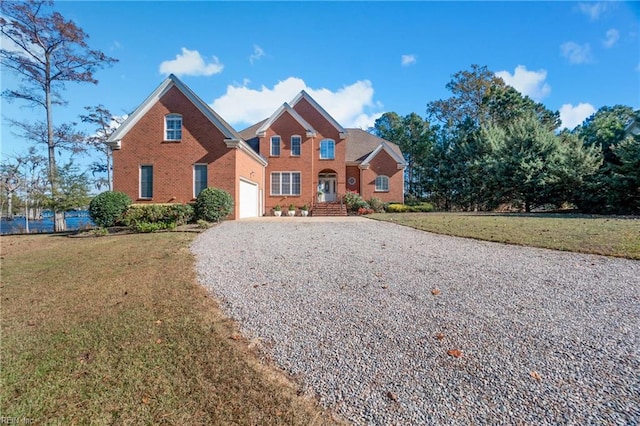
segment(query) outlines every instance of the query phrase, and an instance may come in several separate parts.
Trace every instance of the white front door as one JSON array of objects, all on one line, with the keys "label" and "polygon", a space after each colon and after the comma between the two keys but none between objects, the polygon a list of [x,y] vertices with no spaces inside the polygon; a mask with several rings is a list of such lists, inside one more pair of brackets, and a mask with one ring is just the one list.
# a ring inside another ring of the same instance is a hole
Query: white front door
[{"label": "white front door", "polygon": [[319,177],[318,192],[318,202],[332,202],[336,200],[336,177]]}]

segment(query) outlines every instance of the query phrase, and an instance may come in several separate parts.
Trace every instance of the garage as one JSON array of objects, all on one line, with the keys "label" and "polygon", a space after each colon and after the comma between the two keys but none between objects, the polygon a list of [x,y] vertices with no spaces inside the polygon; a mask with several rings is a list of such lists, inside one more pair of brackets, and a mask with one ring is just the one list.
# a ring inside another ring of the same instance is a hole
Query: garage
[{"label": "garage", "polygon": [[259,215],[259,192],[258,185],[254,183],[243,180],[239,180],[239,218],[258,217]]}]

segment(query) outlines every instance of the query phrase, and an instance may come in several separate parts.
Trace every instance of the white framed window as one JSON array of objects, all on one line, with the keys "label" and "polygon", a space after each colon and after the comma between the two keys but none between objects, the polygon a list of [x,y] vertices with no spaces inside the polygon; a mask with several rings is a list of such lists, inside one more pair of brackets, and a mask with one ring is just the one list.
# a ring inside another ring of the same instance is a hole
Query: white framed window
[{"label": "white framed window", "polygon": [[196,198],[203,189],[207,188],[208,184],[208,164],[194,164],[194,198]]},{"label": "white framed window", "polygon": [[301,172],[271,172],[271,195],[300,195],[301,183]]},{"label": "white framed window", "polygon": [[180,141],[182,138],[182,116],[179,114],[169,114],[165,116],[165,141]]},{"label": "white framed window", "polygon": [[291,137],[291,156],[300,156],[301,148],[301,142],[302,140],[301,136],[295,135]]},{"label": "white framed window", "polygon": [[325,139],[320,142],[320,159],[335,159],[335,141],[330,139]]},{"label": "white framed window", "polygon": [[153,165],[140,165],[140,198],[149,199],[153,198]]},{"label": "white framed window", "polygon": [[387,176],[381,175],[376,177],[375,182],[375,191],[378,192],[388,192],[389,190],[389,179]]},{"label": "white framed window", "polygon": [[273,156],[280,156],[281,146],[281,137],[279,136],[273,136],[271,137],[270,146],[270,155]]}]

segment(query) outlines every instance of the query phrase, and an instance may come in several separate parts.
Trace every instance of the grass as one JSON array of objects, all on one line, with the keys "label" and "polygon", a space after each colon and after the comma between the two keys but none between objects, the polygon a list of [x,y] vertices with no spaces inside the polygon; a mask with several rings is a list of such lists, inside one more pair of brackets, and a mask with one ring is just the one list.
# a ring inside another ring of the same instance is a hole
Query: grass
[{"label": "grass", "polygon": [[1,237],[2,283],[0,414],[4,418],[31,419],[33,424],[318,424],[336,423],[331,416],[321,410],[313,399],[302,395],[286,376],[267,364],[260,362],[255,349],[239,335],[234,323],[222,315],[214,300],[196,283],[192,256],[188,248],[194,234],[176,233],[160,233],[92,238],[72,238],[50,235]]},{"label": "grass", "polygon": [[426,231],[442,234],[513,244],[611,256],[640,259],[640,218],[627,218],[580,215],[546,214],[481,214],[459,213],[387,213],[370,215],[374,219],[388,221]]}]

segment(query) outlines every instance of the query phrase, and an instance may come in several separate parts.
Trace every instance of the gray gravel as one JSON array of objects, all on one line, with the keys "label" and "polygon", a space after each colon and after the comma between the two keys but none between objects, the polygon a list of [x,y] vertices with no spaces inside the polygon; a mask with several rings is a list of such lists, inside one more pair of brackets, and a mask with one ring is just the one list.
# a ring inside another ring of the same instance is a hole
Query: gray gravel
[{"label": "gray gravel", "polygon": [[[260,339],[264,351],[281,367],[299,380],[306,392],[317,395],[322,404],[355,424],[640,424],[640,262],[514,246],[435,235],[392,224],[357,218],[328,221],[298,218],[226,222],[200,235],[192,245],[200,281],[216,295],[228,315],[238,321],[247,337]],[[461,358],[447,355],[452,348],[462,352]]]}]

